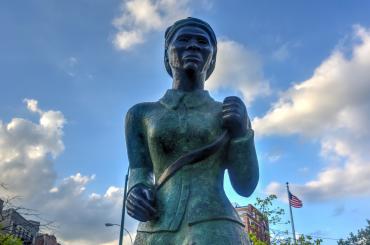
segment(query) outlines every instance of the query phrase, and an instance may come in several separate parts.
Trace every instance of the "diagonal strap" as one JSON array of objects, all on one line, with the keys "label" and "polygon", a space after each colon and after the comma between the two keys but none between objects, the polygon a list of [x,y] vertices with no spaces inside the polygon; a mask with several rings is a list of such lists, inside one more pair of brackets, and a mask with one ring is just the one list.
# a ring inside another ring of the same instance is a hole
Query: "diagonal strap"
[{"label": "diagonal strap", "polygon": [[168,167],[167,167],[158,180],[155,187],[158,191],[162,186],[163,184],[179,170],[183,167],[187,165],[196,163],[203,160],[216,152],[225,144],[229,141],[230,137],[228,131],[225,130],[220,137],[219,137],[213,142],[207,145],[195,150],[188,153],[184,155],[179,158]]}]

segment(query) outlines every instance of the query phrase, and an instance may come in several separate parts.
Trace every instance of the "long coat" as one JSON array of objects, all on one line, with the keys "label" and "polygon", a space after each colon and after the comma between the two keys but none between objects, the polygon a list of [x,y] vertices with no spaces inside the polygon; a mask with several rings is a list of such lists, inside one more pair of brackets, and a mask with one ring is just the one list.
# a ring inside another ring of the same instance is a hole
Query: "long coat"
[{"label": "long coat", "polygon": [[[126,118],[126,139],[130,168],[128,192],[137,184],[143,184],[151,188],[167,167],[178,158],[188,152],[197,149],[214,141],[222,132],[222,103],[213,100],[207,91],[184,92],[170,89],[158,102],[142,103],[133,106],[128,112]],[[139,223],[138,231],[150,232],[169,231],[173,232],[178,230],[182,222],[186,222],[190,225],[215,220],[228,220],[242,225],[240,218],[226,196],[223,187],[224,172],[227,168],[234,190],[242,196],[249,196],[255,188],[259,179],[258,164],[255,150],[253,130],[249,129],[245,136],[233,139],[216,153],[195,164],[186,166],[180,170],[165,183],[156,193],[156,204],[159,214],[159,219]]]}]

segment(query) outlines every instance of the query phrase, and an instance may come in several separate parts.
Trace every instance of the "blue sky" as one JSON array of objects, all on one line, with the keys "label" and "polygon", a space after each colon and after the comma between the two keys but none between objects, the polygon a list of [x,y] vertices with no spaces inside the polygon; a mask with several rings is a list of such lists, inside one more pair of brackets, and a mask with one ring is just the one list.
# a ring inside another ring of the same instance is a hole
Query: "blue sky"
[{"label": "blue sky", "polygon": [[[84,0],[73,1],[39,0],[31,1],[5,0],[0,3],[0,180],[8,185],[8,195],[22,195],[30,207],[36,208],[48,218],[56,221],[61,226],[54,232],[66,244],[110,244],[117,238],[118,230],[103,227],[104,222],[119,222],[121,201],[120,194],[127,165],[123,124],[124,115],[130,107],[138,102],[158,100],[172,84],[163,64],[164,29],[177,19],[192,16],[207,20],[215,30],[219,43],[216,70],[206,85],[214,98],[221,101],[228,95],[237,95],[245,99],[256,135],[256,144],[260,165],[260,181],[254,196],[248,199],[239,196],[233,192],[226,177],[225,189],[231,201],[244,205],[254,201],[254,197],[274,193],[280,198],[277,204],[287,209],[284,188],[285,181],[291,182],[291,191],[303,200],[304,208],[294,210],[297,232],[331,238],[340,238],[366,225],[366,218],[370,218],[370,183],[368,177],[370,173],[370,132],[367,126],[370,110],[370,4],[366,1],[231,1],[152,0],[108,1]],[[135,231],[135,221],[129,220],[129,230]],[[335,240],[326,239],[323,244],[336,244]]]}]

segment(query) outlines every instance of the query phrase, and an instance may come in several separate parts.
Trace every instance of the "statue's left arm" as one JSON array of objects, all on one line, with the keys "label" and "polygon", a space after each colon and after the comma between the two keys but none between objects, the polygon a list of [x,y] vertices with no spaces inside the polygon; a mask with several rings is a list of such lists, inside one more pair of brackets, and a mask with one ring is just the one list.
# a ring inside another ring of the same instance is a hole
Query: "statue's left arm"
[{"label": "statue's left arm", "polygon": [[130,171],[128,184],[127,199],[126,201],[127,205],[127,213],[132,217],[140,221],[145,222],[154,218],[156,214],[153,186],[153,166],[145,138],[145,134],[143,124],[143,113],[145,112],[144,103],[133,106],[128,112],[126,116],[125,123],[126,142],[129,161],[129,167]]},{"label": "statue's left arm", "polygon": [[243,196],[247,197],[251,195],[255,189],[257,185],[259,177],[259,170],[257,157],[254,142],[254,132],[252,129],[248,129],[244,136],[232,139],[230,141],[227,152],[227,163],[229,176],[233,187],[237,193]]},{"label": "statue's left arm", "polygon": [[255,189],[257,185],[259,177],[259,173],[258,162],[254,142],[254,131],[252,130],[250,121],[244,104],[240,98],[233,96],[225,98],[223,105],[222,115],[223,123],[223,127],[227,129],[231,138],[228,147],[226,155],[226,162],[231,182],[233,187],[239,195],[246,196],[246,197],[251,195]]}]

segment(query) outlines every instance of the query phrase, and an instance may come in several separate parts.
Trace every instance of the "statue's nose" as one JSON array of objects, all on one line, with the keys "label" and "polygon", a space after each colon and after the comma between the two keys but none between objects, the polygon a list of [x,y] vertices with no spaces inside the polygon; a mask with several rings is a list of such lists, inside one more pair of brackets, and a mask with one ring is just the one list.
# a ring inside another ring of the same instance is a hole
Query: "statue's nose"
[{"label": "statue's nose", "polygon": [[200,48],[196,40],[195,39],[191,39],[188,43],[187,47],[186,47],[187,49],[200,50]]}]

